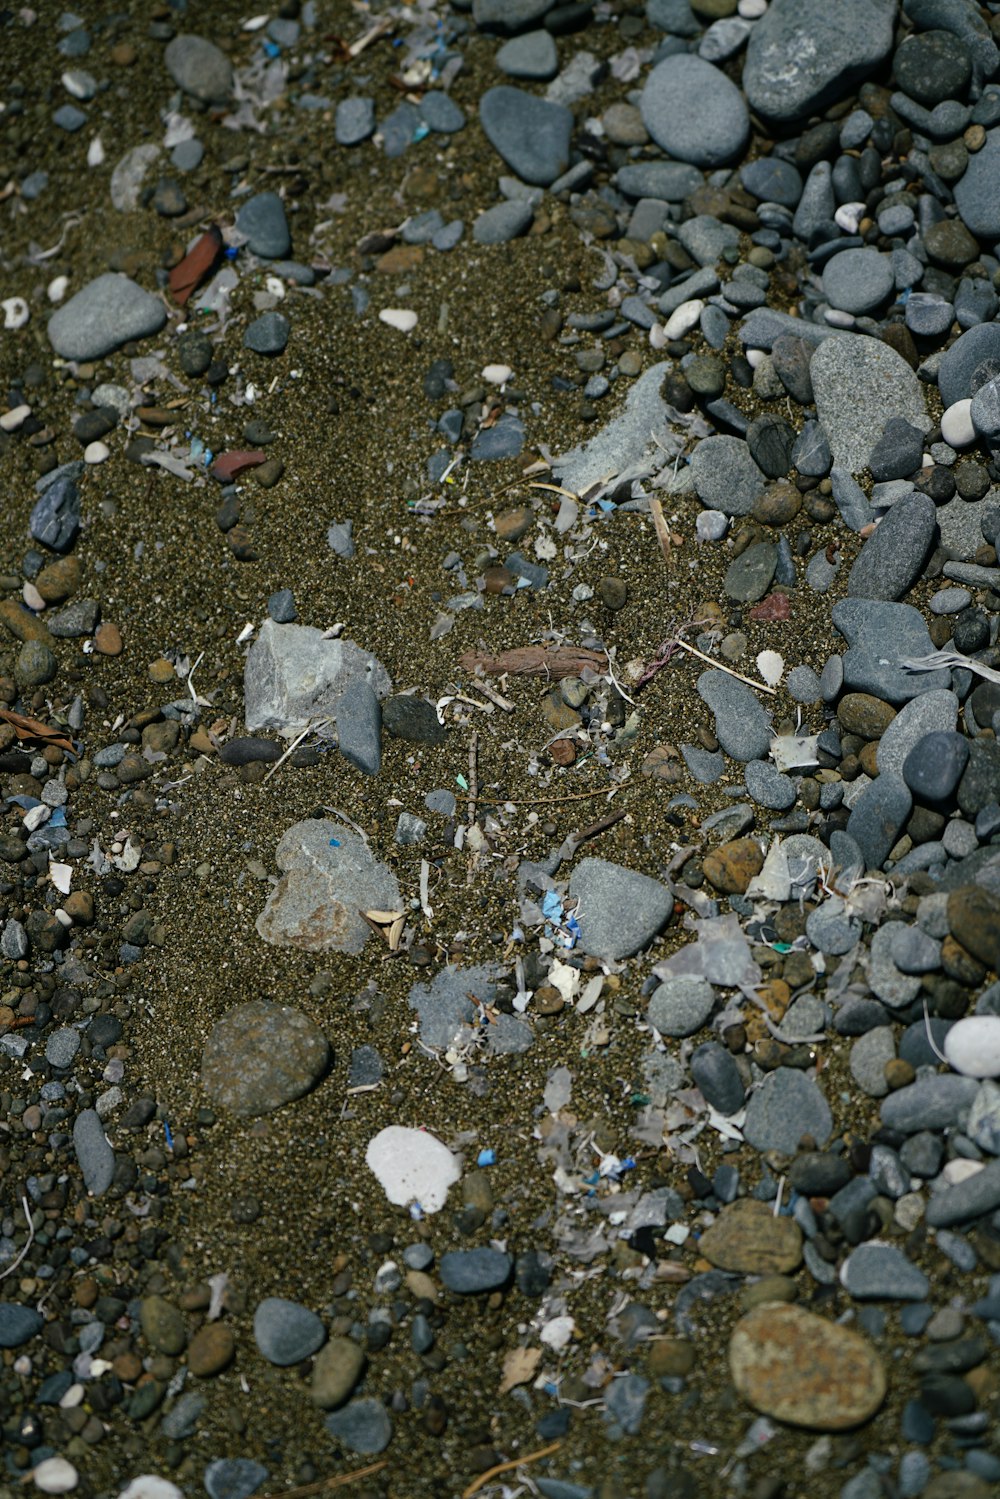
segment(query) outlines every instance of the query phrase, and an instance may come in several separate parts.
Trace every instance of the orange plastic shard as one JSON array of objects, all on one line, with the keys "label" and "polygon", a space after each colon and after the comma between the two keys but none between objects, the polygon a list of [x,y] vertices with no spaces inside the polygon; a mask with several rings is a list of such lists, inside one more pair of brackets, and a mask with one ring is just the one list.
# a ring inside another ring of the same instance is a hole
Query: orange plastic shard
[{"label": "orange plastic shard", "polygon": [[199,239],[188,254],[169,273],[169,288],[178,304],[183,307],[198,285],[211,273],[224,247],[221,231],[214,223]]},{"label": "orange plastic shard", "polygon": [[212,477],[223,483],[230,481],[246,470],[258,466],[264,462],[266,456],[263,451],[250,451],[232,450],[218,456],[212,464],[209,471]]}]

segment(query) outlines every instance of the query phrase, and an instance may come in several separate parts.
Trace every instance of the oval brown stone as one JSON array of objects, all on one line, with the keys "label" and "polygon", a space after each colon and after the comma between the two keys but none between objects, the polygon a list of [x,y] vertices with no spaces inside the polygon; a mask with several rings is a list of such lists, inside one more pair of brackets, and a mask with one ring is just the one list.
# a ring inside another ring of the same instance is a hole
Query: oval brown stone
[{"label": "oval brown stone", "polygon": [[191,1373],[199,1377],[209,1377],[219,1373],[232,1361],[235,1351],[235,1339],[231,1329],[223,1323],[209,1323],[199,1329],[189,1342],[187,1362]]},{"label": "oval brown stone", "polygon": [[837,709],[837,715],[844,730],[868,740],[880,739],[897,714],[890,705],[868,693],[848,693],[841,699]]},{"label": "oval brown stone", "polygon": [[761,871],[765,857],[753,837],[734,840],[723,845],[706,856],[703,862],[705,876],[716,890],[729,894],[744,893],[751,879]]},{"label": "oval brown stone", "polygon": [[757,1307],[738,1322],[732,1332],[729,1348],[730,1372],[739,1395],[758,1411],[790,1425],[828,1431],[846,1430],[870,1420],[880,1406],[886,1394],[886,1371],[875,1349],[857,1332],[792,1304],[772,1303]]},{"label": "oval brown stone", "polygon": [[790,1216],[775,1216],[768,1204],[751,1199],[739,1199],[723,1209],[715,1221],[702,1235],[698,1244],[699,1250],[712,1265],[724,1270],[748,1274],[766,1275],[787,1273],[797,1269],[802,1260],[802,1235],[799,1226]]}]

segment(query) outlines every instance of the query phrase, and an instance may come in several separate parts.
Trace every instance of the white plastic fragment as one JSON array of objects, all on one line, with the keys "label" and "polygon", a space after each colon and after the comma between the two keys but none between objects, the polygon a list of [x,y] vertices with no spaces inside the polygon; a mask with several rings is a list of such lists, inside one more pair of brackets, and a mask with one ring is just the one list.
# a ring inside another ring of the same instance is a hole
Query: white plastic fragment
[{"label": "white plastic fragment", "polygon": [[769,686],[776,686],[780,681],[784,672],[784,660],[776,651],[766,650],[758,654],[756,664],[761,676]]},{"label": "white plastic fragment", "polygon": [[91,140],[87,153],[87,163],[88,167],[93,168],[102,165],[105,159],[105,151],[100,136],[96,136]]},{"label": "white plastic fragment", "polygon": [[26,404],[21,404],[0,415],[0,430],[8,433],[17,431],[31,413],[31,407]]},{"label": "white plastic fragment", "polygon": [[267,25],[269,18],[268,13],[256,15],[243,23],[242,28],[243,32],[255,32]]},{"label": "white plastic fragment", "polygon": [[676,308],[664,326],[664,332],[668,341],[681,339],[696,326],[705,307],[704,301],[700,299],[694,299],[682,303]]},{"label": "white plastic fragment", "polygon": [[65,274],[54,277],[47,286],[47,298],[52,303],[60,303],[64,298],[69,286],[69,277]]},{"label": "white plastic fragment", "polygon": [[941,432],[943,440],[953,447],[965,447],[976,441],[976,434],[971,417],[972,398],[967,398],[955,402],[944,411],[941,420]]},{"label": "white plastic fragment", "polygon": [[481,372],[481,377],[489,383],[501,386],[507,383],[513,377],[513,370],[509,365],[497,363],[485,366]]},{"label": "white plastic fragment", "polygon": [[575,1330],[575,1323],[572,1316],[564,1315],[555,1318],[545,1324],[540,1333],[540,1341],[555,1352],[559,1352],[565,1349],[571,1340]]},{"label": "white plastic fragment", "polygon": [[379,311],[379,320],[403,333],[411,332],[418,322],[418,316],[416,312],[410,309],[386,308]]},{"label": "white plastic fragment", "polygon": [[425,1214],[435,1213],[445,1205],[450,1187],[460,1178],[459,1162],[445,1144],[427,1131],[399,1126],[389,1126],[378,1133],[368,1144],[365,1162],[378,1180],[390,1202],[401,1207],[415,1202]]},{"label": "white plastic fragment", "polygon": [[73,866],[62,862],[49,861],[49,876],[53,884],[61,894],[68,895],[70,891],[73,873]]},{"label": "white plastic fragment", "polygon": [[779,771],[787,771],[796,768],[805,768],[818,764],[818,736],[781,735],[775,737],[770,743],[770,756]]},{"label": "white plastic fragment", "polygon": [[285,283],[280,277],[272,275],[265,278],[265,287],[267,292],[271,295],[280,300],[285,298],[287,290]]},{"label": "white plastic fragment", "polygon": [[835,210],[834,219],[838,226],[846,233],[852,235],[856,233],[860,222],[865,213],[866,205],[862,202],[850,202],[841,205]]},{"label": "white plastic fragment", "polygon": [[26,325],[30,317],[30,312],[26,299],[15,296],[3,300],[0,304],[4,313],[4,328],[10,330],[17,330]]},{"label": "white plastic fragment", "polygon": [[958,1021],[949,1029],[944,1042],[944,1053],[949,1063],[956,1072],[969,1077],[988,1078],[1000,1076],[1000,1015],[972,1015]]}]

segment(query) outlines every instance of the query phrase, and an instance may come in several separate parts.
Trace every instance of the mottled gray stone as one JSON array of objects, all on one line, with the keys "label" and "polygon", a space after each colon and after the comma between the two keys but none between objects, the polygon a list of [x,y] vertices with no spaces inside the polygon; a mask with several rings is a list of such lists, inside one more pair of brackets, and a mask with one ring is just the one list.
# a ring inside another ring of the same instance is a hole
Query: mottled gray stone
[{"label": "mottled gray stone", "polygon": [[922,570],[933,544],[936,531],[936,512],[933,500],[925,494],[915,492],[893,505],[862,548],[848,576],[847,591],[850,596],[886,600],[897,600],[905,595]]},{"label": "mottled gray stone", "polygon": [[358,913],[359,909],[399,910],[401,897],[394,874],[373,856],[367,843],[353,831],[329,820],[307,819],[289,827],[276,846],[275,861],[285,873],[271,892],[255,927],[261,937],[275,945],[296,947],[308,952],[337,951],[359,953],[372,932]]},{"label": "mottled gray stone", "polygon": [[201,1083],[211,1099],[239,1117],[251,1117],[270,1112],[310,1092],[325,1073],[331,1056],[327,1039],[303,1011],[259,998],[232,1008],[214,1026],[204,1046],[201,1062]]},{"label": "mottled gray stone", "polygon": [[146,291],[124,275],[108,272],[93,279],[50,317],[47,331],[53,350],[62,358],[81,362],[99,359],[127,342],[151,336],[162,328],[166,320],[166,310],[161,300]]},{"label": "mottled gray stone", "polygon": [[164,63],[175,83],[187,93],[204,103],[224,103],[232,92],[233,78],[232,66],[227,56],[214,44],[199,36],[183,34],[173,37],[164,51]]},{"label": "mottled gray stone", "polygon": [[245,717],[247,730],[273,729],[293,735],[312,723],[333,717],[340,699],[353,681],[366,681],[381,699],[391,688],[391,679],[378,659],[347,639],[325,639],[320,629],[292,624],[279,624],[270,618],[265,620],[248,654],[244,671]]},{"label": "mottled gray stone", "polygon": [[881,869],[891,849],[900,837],[912,809],[912,794],[899,774],[888,772],[879,775],[864,791],[852,809],[846,830],[860,848],[868,868]]},{"label": "mottled gray stone", "polygon": [[689,53],[680,53],[666,58],[655,67],[646,80],[640,103],[643,121],[653,140],[674,159],[703,167],[715,168],[732,162],[742,153],[749,136],[749,119],[746,104],[739,90],[720,69]]},{"label": "mottled gray stone", "polygon": [[300,1363],[318,1350],[325,1342],[326,1332],[320,1317],[309,1308],[286,1298],[267,1297],[258,1304],[254,1316],[254,1337],[261,1355],[269,1362],[280,1367],[287,1367]]},{"label": "mottled gray stone", "polygon": [[773,0],[763,17],[755,25],[748,45],[742,85],[751,108],[768,119],[785,122],[823,111],[827,106],[847,96],[857,84],[874,71],[892,49],[896,0],[841,0],[833,11],[824,0]]},{"label": "mottled gray stone", "polygon": [[660,1034],[673,1038],[686,1037],[695,1034],[706,1022],[714,1009],[715,996],[711,985],[704,979],[695,976],[673,975],[664,980],[651,996],[647,1012],[647,1020]]},{"label": "mottled gray stone", "polygon": [[87,1191],[95,1197],[102,1196],[111,1186],[114,1174],[114,1154],[105,1134],[103,1124],[95,1109],[89,1108],[80,1112],[76,1117],[73,1128],[73,1145]]},{"label": "mottled gray stone", "polygon": [[924,1299],[930,1291],[930,1282],[925,1274],[909,1260],[897,1246],[873,1241],[858,1246],[845,1260],[840,1271],[841,1284],[855,1300],[880,1300],[919,1301]]},{"label": "mottled gray stone", "polygon": [[747,444],[739,437],[718,435],[703,439],[693,451],[690,468],[696,493],[705,506],[731,516],[748,514],[766,486],[766,478],[754,461]]},{"label": "mottled gray stone", "polygon": [[659,881],[618,864],[596,858],[584,858],[575,868],[569,881],[569,898],[578,901],[577,919],[580,926],[579,946],[584,953],[616,960],[630,956],[646,947],[660,931],[673,911],[673,897]]},{"label": "mottled gray stone", "polygon": [[795,1155],[803,1135],[810,1135],[821,1149],[832,1131],[832,1116],[825,1098],[817,1085],[805,1073],[786,1067],[780,1067],[766,1075],[759,1087],[750,1095],[743,1132],[746,1141],[759,1151],[775,1150],[788,1155]]},{"label": "mottled gray stone", "polygon": [[726,673],[711,668],[698,677],[697,688],[699,694],[715,715],[715,731],[722,749],[733,758],[743,762],[767,758],[773,731],[768,714],[753,690]]},{"label": "mottled gray stone", "polygon": [[883,432],[887,411],[906,420],[923,432],[928,424],[924,396],[915,373],[896,351],[880,340],[852,335],[839,335],[825,340],[817,349],[810,366],[818,417],[830,441],[835,463],[855,473],[863,469]]},{"label": "mottled gray stone", "polygon": [[912,749],[930,733],[950,734],[956,727],[959,702],[953,692],[938,689],[926,692],[903,706],[880,738],[876,756],[879,773],[904,774],[904,764]]},{"label": "mottled gray stone", "polygon": [[923,1130],[940,1130],[956,1125],[963,1111],[971,1106],[978,1090],[978,1080],[953,1074],[940,1074],[920,1078],[913,1083],[890,1094],[881,1105],[881,1121],[888,1127],[908,1134]]}]

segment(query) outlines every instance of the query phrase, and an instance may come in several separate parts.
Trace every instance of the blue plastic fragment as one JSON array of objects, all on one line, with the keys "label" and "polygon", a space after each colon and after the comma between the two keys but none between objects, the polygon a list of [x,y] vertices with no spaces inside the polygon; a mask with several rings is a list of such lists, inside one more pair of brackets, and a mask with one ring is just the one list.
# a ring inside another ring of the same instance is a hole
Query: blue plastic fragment
[{"label": "blue plastic fragment", "polygon": [[477,1160],[477,1165],[481,1167],[491,1166],[495,1164],[496,1160],[496,1152],[491,1148],[485,1148],[478,1153]]},{"label": "blue plastic fragment", "polygon": [[270,40],[266,40],[263,44],[263,48],[266,54],[272,59],[280,56],[281,50],[280,46],[276,43]]},{"label": "blue plastic fragment", "polygon": [[558,922],[562,920],[563,909],[561,897],[554,891],[549,891],[544,894],[542,905],[542,912],[547,920]]},{"label": "blue plastic fragment", "polygon": [[234,260],[237,258],[239,251],[239,247],[235,246],[227,246],[224,251],[224,258],[230,260]]},{"label": "blue plastic fragment", "polygon": [[172,1151],[174,1143],[172,1133],[166,1119],[164,1119],[163,1123],[166,1145],[168,1150]]},{"label": "blue plastic fragment", "polygon": [[329,841],[329,846],[334,847],[341,847],[340,841],[334,837],[331,837]]},{"label": "blue plastic fragment", "polygon": [[65,809],[62,807],[56,807],[52,812],[48,821],[48,826],[53,827],[66,827],[66,820]]}]

